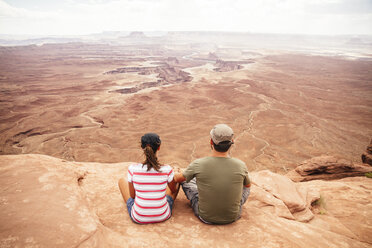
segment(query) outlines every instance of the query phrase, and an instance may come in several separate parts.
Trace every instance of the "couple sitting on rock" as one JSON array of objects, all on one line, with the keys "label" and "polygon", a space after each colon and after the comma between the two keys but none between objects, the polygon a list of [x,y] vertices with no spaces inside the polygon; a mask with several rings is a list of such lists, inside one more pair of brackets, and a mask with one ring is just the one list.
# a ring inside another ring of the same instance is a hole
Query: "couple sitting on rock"
[{"label": "couple sitting on rock", "polygon": [[241,217],[242,206],[246,201],[250,192],[250,181],[245,163],[240,160],[229,157],[228,151],[233,143],[233,130],[225,124],[217,124],[210,132],[211,139],[210,143],[212,151],[211,156],[195,160],[181,173],[175,173],[170,165],[161,165],[158,161],[156,154],[160,147],[161,141],[158,135],[154,133],[148,133],[141,137],[141,146],[144,152],[146,159],[143,163],[133,164],[128,167],[127,181],[123,178],[119,180],[119,188],[126,203],[129,215],[133,222],[143,224],[162,222],[170,218],[173,205],[178,193],[180,183],[187,198],[190,202],[194,213],[202,222],[209,224],[225,224],[232,223]]}]

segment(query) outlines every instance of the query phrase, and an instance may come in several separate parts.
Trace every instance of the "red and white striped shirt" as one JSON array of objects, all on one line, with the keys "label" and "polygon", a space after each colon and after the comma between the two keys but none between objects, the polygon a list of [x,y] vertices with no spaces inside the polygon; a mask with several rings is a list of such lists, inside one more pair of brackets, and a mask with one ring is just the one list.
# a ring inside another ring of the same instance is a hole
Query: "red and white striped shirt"
[{"label": "red and white striped shirt", "polygon": [[171,213],[169,205],[166,199],[166,190],[167,184],[173,180],[174,174],[171,166],[167,165],[162,165],[159,172],[152,168],[147,172],[147,165],[138,164],[131,164],[128,169],[128,182],[132,182],[135,190],[135,195],[134,204],[132,208],[131,215],[135,222],[143,224],[160,222],[164,221],[170,217]]}]

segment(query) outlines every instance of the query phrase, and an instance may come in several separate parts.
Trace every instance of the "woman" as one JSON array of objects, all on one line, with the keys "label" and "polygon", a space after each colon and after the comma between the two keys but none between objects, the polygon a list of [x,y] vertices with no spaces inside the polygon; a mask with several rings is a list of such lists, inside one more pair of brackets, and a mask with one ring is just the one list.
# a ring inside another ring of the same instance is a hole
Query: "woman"
[{"label": "woman", "polygon": [[173,205],[179,190],[179,184],[173,180],[174,174],[171,166],[167,165],[161,165],[158,161],[156,154],[160,147],[161,141],[158,135],[154,133],[147,133],[141,137],[141,146],[144,152],[145,160],[143,163],[133,164],[128,167],[127,180],[121,178],[119,181],[119,187],[122,195],[127,205],[129,215],[134,223],[144,224],[161,222],[167,220],[171,215]]}]

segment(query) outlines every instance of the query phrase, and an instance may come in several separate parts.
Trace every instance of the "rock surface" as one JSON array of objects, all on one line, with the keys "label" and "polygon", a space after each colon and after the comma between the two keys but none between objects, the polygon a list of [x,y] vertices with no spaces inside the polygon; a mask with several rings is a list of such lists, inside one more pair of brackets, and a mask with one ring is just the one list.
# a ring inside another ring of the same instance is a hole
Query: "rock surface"
[{"label": "rock surface", "polygon": [[[148,225],[138,225],[131,222],[117,186],[117,180],[125,175],[129,163],[119,163],[113,164],[70,162],[43,155],[29,154],[27,155],[8,155],[0,157],[0,247],[183,247],[372,247],[371,202],[372,180],[365,177],[348,178],[335,181],[315,181],[294,183],[286,177],[267,171],[251,173],[252,181],[251,195],[243,208],[242,218],[233,224],[217,226],[204,224],[195,218],[182,191],[175,203],[173,215],[167,222]],[[314,200],[319,198],[320,193],[323,204],[314,204]]]},{"label": "rock surface", "polygon": [[372,172],[372,167],[362,164],[355,164],[351,161],[343,159],[339,159],[335,157],[331,156],[318,156],[304,161],[297,167],[293,170],[287,173],[286,176],[296,182],[315,180],[319,179],[326,180],[341,179],[339,178],[358,176],[364,176],[368,172]]},{"label": "rock surface", "polygon": [[284,176],[266,170],[255,173],[251,173],[251,178],[253,183],[252,192],[250,199],[250,201],[258,200],[257,207],[266,207],[275,208],[271,212],[280,217],[283,217],[288,219],[306,222],[310,221],[314,216],[310,209],[312,203],[320,198],[319,191],[312,188],[307,188],[295,183],[288,178]]}]

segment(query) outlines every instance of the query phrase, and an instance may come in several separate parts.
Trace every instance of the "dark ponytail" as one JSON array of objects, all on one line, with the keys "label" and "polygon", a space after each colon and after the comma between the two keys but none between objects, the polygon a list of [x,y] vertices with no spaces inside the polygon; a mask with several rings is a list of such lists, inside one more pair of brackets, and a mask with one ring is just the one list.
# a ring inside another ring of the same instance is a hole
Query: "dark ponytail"
[{"label": "dark ponytail", "polygon": [[161,141],[158,135],[154,133],[148,133],[141,137],[141,146],[144,152],[145,157],[145,161],[142,163],[147,165],[147,169],[148,171],[152,168],[153,168],[157,171],[159,171],[161,166],[156,155],[156,153],[159,147],[160,147]]},{"label": "dark ponytail", "polygon": [[160,169],[160,163],[159,165],[158,159],[152,148],[151,149],[150,145],[147,145],[143,150],[146,158],[143,164],[147,164],[147,168],[148,172],[151,168],[153,168],[157,171],[161,170]]}]

